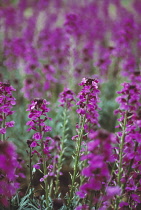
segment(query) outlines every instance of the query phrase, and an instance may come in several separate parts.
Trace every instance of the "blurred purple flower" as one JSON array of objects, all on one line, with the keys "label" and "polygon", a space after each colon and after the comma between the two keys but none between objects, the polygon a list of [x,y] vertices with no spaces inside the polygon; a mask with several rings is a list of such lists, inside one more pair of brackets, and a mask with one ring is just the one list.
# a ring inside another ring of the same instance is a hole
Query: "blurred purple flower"
[{"label": "blurred purple flower", "polygon": [[17,178],[22,175],[23,178],[24,176],[22,173],[21,175],[16,172],[16,170],[21,168],[21,166],[19,162],[18,161],[18,156],[16,152],[16,148],[14,144],[10,142],[4,142],[0,141],[0,169],[1,173],[0,178],[0,199],[1,203],[5,206],[8,206],[9,204],[9,199],[11,199],[13,195],[15,195],[17,190],[18,190],[20,185],[17,181]]},{"label": "blurred purple flower", "polygon": [[4,83],[0,82],[0,114],[1,112],[0,117],[0,121],[4,123],[2,127],[0,127],[0,132],[1,134],[5,134],[6,132],[6,128],[9,127],[13,127],[15,122],[14,121],[6,122],[6,120],[7,116],[11,115],[15,112],[10,110],[12,109],[12,106],[16,104],[15,100],[16,100],[12,95],[12,91],[17,91],[8,83]]},{"label": "blurred purple flower", "polygon": [[67,88],[65,88],[63,92],[60,93],[59,98],[60,106],[65,107],[68,109],[73,106],[75,105],[73,103],[75,102],[74,95],[73,91]]}]

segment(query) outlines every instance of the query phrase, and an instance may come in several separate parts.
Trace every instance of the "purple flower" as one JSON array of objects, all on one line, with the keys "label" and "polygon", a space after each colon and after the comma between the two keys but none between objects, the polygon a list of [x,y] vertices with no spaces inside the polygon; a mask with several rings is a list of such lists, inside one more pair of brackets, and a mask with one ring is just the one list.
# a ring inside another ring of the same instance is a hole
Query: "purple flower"
[{"label": "purple flower", "polygon": [[128,206],[130,205],[126,202],[122,201],[122,203],[121,201],[119,205],[121,208],[124,207]]},{"label": "purple flower", "polygon": [[3,124],[3,127],[0,127],[0,132],[1,134],[5,134],[6,132],[6,128],[9,127],[13,127],[15,122],[14,121],[6,122],[6,120],[7,116],[11,115],[15,112],[10,110],[12,109],[12,106],[16,104],[15,99],[12,95],[12,91],[16,91],[15,90],[9,83],[4,83],[0,82],[0,114],[1,112],[0,117],[1,124]]},{"label": "purple flower", "polygon": [[1,134],[5,134],[6,133],[6,129],[4,128],[0,128],[0,132]]},{"label": "purple flower", "polygon": [[81,83],[78,85],[82,86],[82,89],[78,95],[79,100],[77,103],[77,105],[80,107],[76,110],[79,115],[84,116],[86,117],[84,128],[86,132],[90,131],[91,129],[91,127],[99,125],[98,124],[98,119],[99,115],[98,114],[98,110],[99,108],[97,104],[99,101],[98,96],[99,92],[98,87],[98,80],[94,79],[90,79],[83,78]]},{"label": "purple flower", "polygon": [[107,186],[108,183],[111,177],[110,175],[109,164],[112,164],[114,161],[114,152],[112,144],[114,139],[112,134],[111,134],[104,130],[101,129],[97,131],[91,131],[89,135],[88,135],[91,141],[87,143],[87,146],[88,154],[82,156],[80,160],[85,161],[87,160],[87,166],[86,166],[82,169],[81,174],[85,177],[85,181],[84,182],[80,187],[78,192],[77,193],[78,196],[82,198],[82,197],[91,196],[90,194],[94,192],[100,193],[99,196],[94,196],[92,199],[93,205],[97,205],[101,201],[104,206],[104,202],[110,200],[112,195],[114,197],[118,194],[119,194],[121,189],[117,186]]},{"label": "purple flower", "polygon": [[[29,106],[27,110],[28,111],[30,111],[29,116],[30,119],[32,119],[25,124],[31,127],[29,128],[28,129],[29,132],[31,130],[38,131],[39,127],[40,125],[42,130],[44,132],[49,132],[51,129],[51,127],[45,125],[45,122],[48,118],[50,121],[50,119],[47,114],[50,110],[50,109],[46,106],[50,103],[48,102],[44,99],[34,99],[30,105]],[[38,132],[33,135],[34,140],[35,139],[38,140],[42,138],[41,136],[42,135],[38,133],[40,132]]]},{"label": "purple flower", "polygon": [[34,124],[34,122],[32,121],[28,121],[26,124],[26,125],[33,126]]},{"label": "purple flower", "polygon": [[129,111],[129,112],[137,109],[137,108],[140,104],[139,99],[140,101],[140,87],[139,89],[138,85],[128,83],[124,83],[122,84],[124,88],[120,91],[116,92],[119,94],[121,94],[121,96],[117,97],[117,101],[120,105],[120,109],[124,109]]},{"label": "purple flower", "polygon": [[43,130],[44,132],[48,132],[52,130],[52,127],[48,126],[44,125],[46,126],[43,126]]},{"label": "purple flower", "polygon": [[42,139],[42,135],[38,132],[36,133],[32,136],[33,139],[38,140]]},{"label": "purple flower", "polygon": [[33,168],[38,169],[40,169],[40,163],[36,163],[38,164],[33,165]]},{"label": "purple flower", "polygon": [[[16,170],[21,168],[21,166],[18,161],[18,156],[16,152],[16,149],[14,144],[10,142],[4,142],[0,141],[0,169],[1,173],[0,178],[0,200],[1,202],[4,206],[8,206],[9,204],[9,199],[11,199],[13,195],[15,195],[18,188],[19,188],[19,183],[17,182],[17,178],[21,175],[16,173]],[[23,174],[22,175],[23,177]]]},{"label": "purple flower", "polygon": [[[140,77],[138,78],[132,75],[131,79],[133,80],[129,83],[124,83],[123,85],[123,89],[120,91],[118,91],[119,97],[117,97],[117,100],[120,105],[119,109],[115,111],[117,112],[116,113],[120,114],[119,122],[120,122],[118,135],[117,139],[117,143],[121,145],[122,144],[123,146],[121,151],[121,147],[116,147],[117,154],[116,158],[118,162],[119,160],[119,154],[122,152],[122,172],[120,176],[121,177],[120,182],[124,187],[124,195],[126,195],[129,201],[129,205],[132,207],[136,207],[138,204],[139,200],[138,191],[139,191],[141,187],[140,183],[138,183],[138,177],[141,175],[140,160],[141,145],[140,140],[141,133],[140,126],[140,109],[141,105],[140,98],[141,88],[140,81]],[[125,143],[121,143],[121,139],[123,139],[123,141]],[[132,195],[133,191],[134,193],[132,198]],[[124,131],[124,136],[123,134]]]},{"label": "purple flower", "polygon": [[7,122],[5,123],[6,127],[12,127],[16,124],[15,123],[14,121],[9,121],[11,122]]},{"label": "purple flower", "polygon": [[89,208],[89,206],[87,205],[80,205],[82,206],[78,206],[74,209],[77,210],[88,210]]},{"label": "purple flower", "polygon": [[111,199],[115,196],[117,195],[121,195],[121,188],[118,186],[108,186],[106,189],[106,193],[107,199]]},{"label": "purple flower", "polygon": [[82,188],[81,191],[77,191],[76,194],[81,198],[85,198],[86,196],[86,191],[82,191]]},{"label": "purple flower", "polygon": [[75,103],[74,95],[73,91],[67,88],[65,88],[63,92],[60,93],[59,98],[60,106],[65,107],[68,109],[73,106],[74,101]]},{"label": "purple flower", "polygon": [[31,148],[36,147],[38,145],[36,141],[33,141],[30,145]]},{"label": "purple flower", "polygon": [[[39,158],[37,163],[33,165],[33,168],[37,169],[41,169],[41,165],[43,165],[43,169],[42,169],[44,177],[39,180],[45,182],[46,182],[45,178],[48,176],[54,176],[53,172],[53,168],[51,171],[47,166],[47,164],[50,160],[53,161],[53,158],[51,154],[51,151],[55,148],[54,141],[51,137],[45,137],[45,133],[51,131],[52,129],[50,126],[46,125],[46,122],[49,118],[49,120],[52,119],[48,117],[48,113],[50,109],[46,106],[49,104],[45,99],[34,99],[28,107],[27,111],[30,111],[29,115],[30,121],[29,121],[25,124],[27,125],[31,128],[28,129],[28,131],[33,130],[35,132],[32,137],[32,140],[28,140],[28,145],[31,149],[32,151],[32,155],[35,154],[36,154],[38,158]],[[38,151],[39,147],[41,149]]]}]

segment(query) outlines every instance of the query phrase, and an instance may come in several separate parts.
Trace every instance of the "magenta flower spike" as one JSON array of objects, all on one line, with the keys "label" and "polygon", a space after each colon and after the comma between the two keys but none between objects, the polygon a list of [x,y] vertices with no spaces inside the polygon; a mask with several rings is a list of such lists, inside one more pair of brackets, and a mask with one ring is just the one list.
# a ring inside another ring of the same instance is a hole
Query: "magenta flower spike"
[{"label": "magenta flower spike", "polygon": [[[51,131],[52,129],[51,127],[46,125],[45,123],[48,119],[51,120],[51,118],[49,118],[47,113],[51,110],[47,107],[50,104],[45,99],[37,98],[32,101],[27,110],[28,111],[30,112],[28,116],[31,119],[25,124],[29,126],[28,131],[33,130],[36,132],[33,134],[31,144],[29,145],[31,149],[35,149],[32,152],[32,154],[36,153],[39,159],[39,162],[34,165],[33,167],[37,169],[41,170],[41,166],[43,166],[43,178],[39,180],[42,182],[43,180],[45,184],[45,192],[46,206],[48,206],[49,198],[49,185],[47,179],[47,178],[52,172],[50,166],[52,165],[47,166],[47,161],[50,157],[50,153],[49,140],[52,140],[47,137],[46,138],[44,137],[45,133]],[[38,152],[38,148],[40,148],[39,150]]]},{"label": "magenta flower spike", "polygon": [[[13,197],[11,196],[15,195],[17,190],[19,189],[20,185],[17,180],[20,174],[18,175],[16,171],[17,169],[21,169],[21,166],[18,161],[18,156],[16,152],[16,148],[14,144],[11,142],[4,142],[0,141],[0,202],[4,205],[2,206],[8,207],[9,205],[9,200]],[[21,175],[23,177],[24,177],[22,173]]]},{"label": "magenta flower spike", "polygon": [[[78,125],[76,125],[76,130],[78,134],[71,138],[74,140],[75,138],[76,146],[76,150],[74,156],[74,165],[73,169],[74,171],[72,177],[72,185],[71,185],[69,197],[68,202],[68,207],[70,208],[72,205],[73,195],[74,197],[76,179],[79,173],[78,171],[80,170],[79,163],[79,162],[81,155],[83,142],[83,138],[85,134],[87,135],[93,130],[97,129],[98,125],[98,110],[99,108],[97,103],[99,102],[98,93],[99,95],[98,84],[98,80],[96,79],[87,78],[83,78],[81,83],[78,85],[82,86],[82,90],[79,92],[78,96],[79,102],[78,100],[77,104],[79,108],[75,111],[78,113],[79,117],[79,121],[80,121]],[[83,147],[84,151],[82,152],[86,152],[86,149],[84,148]]]},{"label": "magenta flower spike", "polygon": [[115,142],[115,135],[111,134],[106,131],[101,129],[101,130],[91,132],[89,135],[90,140],[87,145],[88,154],[82,156],[81,159],[83,161],[87,161],[87,166],[81,170],[81,175],[85,177],[85,179],[84,183],[80,186],[79,190],[76,194],[82,199],[85,198],[89,198],[89,203],[85,203],[92,207],[91,208],[95,206],[99,206],[98,210],[99,208],[103,206],[106,208],[110,207],[111,203],[110,201],[112,198],[113,200],[116,195],[120,195],[121,191],[120,187],[118,186],[108,186],[108,184],[111,178],[109,167],[109,165],[115,161],[113,153],[113,148],[112,144],[116,143]]},{"label": "magenta flower spike", "polygon": [[[45,124],[46,120],[51,120],[51,118],[49,118],[47,114],[50,110],[47,106],[48,104],[49,106],[49,102],[48,102],[44,99],[34,99],[29,106],[27,110],[27,111],[31,111],[30,112],[28,116],[30,118],[30,122],[29,120],[26,124],[27,125],[30,127],[26,130],[29,131],[34,130],[35,132],[32,137],[32,142],[29,146],[35,148],[37,146],[41,146],[42,150],[42,152],[47,154],[45,151],[47,151],[46,148],[46,140],[43,140],[44,136],[45,133],[50,131],[53,129],[49,126]],[[48,155],[49,155],[49,151],[48,151]]]},{"label": "magenta flower spike", "polygon": [[12,95],[12,91],[17,91],[8,83],[6,83],[0,82],[0,119],[1,123],[0,130],[0,134],[2,134],[2,135],[3,140],[6,140],[5,136],[6,132],[6,129],[9,127],[13,127],[15,123],[14,121],[7,121],[7,118],[8,116],[13,114],[15,112],[11,110],[14,104],[15,106],[16,102],[15,100],[16,100]]},{"label": "magenta flower spike", "polygon": [[86,132],[89,132],[91,129],[91,127],[95,127],[99,125],[98,122],[98,116],[99,118],[98,110],[100,109],[98,106],[99,99],[98,96],[99,92],[98,87],[98,80],[96,79],[91,79],[83,78],[81,83],[78,85],[82,86],[82,89],[78,95],[79,100],[77,103],[77,105],[80,107],[76,110],[79,115],[85,117],[85,121],[84,128]]},{"label": "magenta flower spike", "polygon": [[75,105],[73,104],[75,101],[74,96],[74,92],[71,90],[67,88],[65,88],[64,91],[61,92],[59,96],[60,107],[61,106],[65,108],[69,109],[73,106]]},{"label": "magenta flower spike", "polygon": [[140,99],[141,93],[141,88],[140,83],[138,78],[132,77],[132,83],[123,83],[123,89],[117,92],[121,95],[116,99],[120,106],[118,110],[114,111],[120,115],[119,122],[119,126],[120,131],[118,133],[117,139],[118,147],[116,147],[117,153],[117,161],[118,165],[117,178],[118,185],[122,188],[122,194],[126,197],[128,201],[124,204],[122,201],[122,195],[117,203],[117,207],[120,206],[126,206],[127,202],[129,208],[135,209],[141,201],[138,193],[141,187],[140,182],[138,182],[138,178],[141,174],[140,160],[139,156],[141,147],[141,140],[140,142],[141,134],[141,129],[140,131],[141,123],[140,111],[141,103]]}]

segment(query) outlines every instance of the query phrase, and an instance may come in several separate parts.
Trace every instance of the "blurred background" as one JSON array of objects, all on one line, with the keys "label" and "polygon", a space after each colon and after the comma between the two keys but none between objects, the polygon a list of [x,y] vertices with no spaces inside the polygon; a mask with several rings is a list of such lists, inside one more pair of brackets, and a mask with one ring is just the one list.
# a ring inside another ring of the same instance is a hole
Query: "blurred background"
[{"label": "blurred background", "polygon": [[[27,146],[26,141],[31,138],[32,132],[28,133],[26,123],[28,119],[27,105],[35,98],[46,98],[50,103],[51,111],[49,114],[53,120],[47,124],[53,127],[53,131],[49,135],[50,137],[61,136],[60,129],[60,124],[62,120],[62,113],[63,109],[59,105],[58,99],[61,91],[65,88],[70,88],[77,95],[80,90],[79,84],[83,77],[99,79],[100,99],[100,125],[105,129],[111,132],[115,132],[116,116],[112,113],[118,106],[115,100],[117,91],[121,89],[120,84],[125,81],[129,81],[132,75],[140,73],[141,37],[141,0],[84,0],[21,0],[0,0],[0,82],[9,82],[17,91],[13,93],[17,103],[13,108],[16,112],[8,119],[15,120],[15,128],[8,128],[7,137],[17,145],[17,150],[26,161],[27,156],[26,153]],[[75,133],[75,125],[78,121],[74,106],[70,114],[68,137],[68,149],[66,153],[66,157],[72,156],[73,144],[70,140]]]}]

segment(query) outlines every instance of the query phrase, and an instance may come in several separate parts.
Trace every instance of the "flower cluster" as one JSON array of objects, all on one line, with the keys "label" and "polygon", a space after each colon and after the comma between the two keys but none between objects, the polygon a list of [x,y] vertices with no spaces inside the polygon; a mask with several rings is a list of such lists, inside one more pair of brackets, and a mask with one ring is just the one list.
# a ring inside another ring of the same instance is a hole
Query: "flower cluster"
[{"label": "flower cluster", "polygon": [[[27,0],[27,4],[22,1],[18,1],[16,5],[9,2],[7,5],[1,4],[1,10],[0,17],[3,23],[3,31],[4,35],[2,39],[3,46],[1,54],[5,55],[4,58],[3,64],[11,70],[22,66],[24,72],[25,70],[25,79],[23,91],[25,96],[31,100],[30,93],[34,98],[38,92],[38,97],[43,97],[44,89],[50,91],[52,84],[64,83],[64,77],[66,81],[65,84],[69,81],[68,72],[67,70],[70,57],[70,52],[72,47],[70,43],[70,37],[74,43],[74,74],[76,78],[74,82],[77,82],[77,77],[84,75],[90,75],[93,67],[97,67],[102,77],[107,78],[108,69],[112,66],[116,66],[116,68],[111,68],[110,73],[114,73],[115,76],[121,66],[123,75],[128,75],[136,70],[139,65],[140,59],[140,48],[141,44],[140,27],[140,14],[139,12],[140,4],[139,0],[134,0],[128,3],[132,8],[129,12],[128,4],[126,8],[121,1],[114,1],[110,0],[101,2],[97,1],[90,1],[86,4],[78,2],[65,2],[50,1],[46,3],[44,0],[35,2],[34,3]],[[33,86],[27,82],[29,73],[33,81]],[[37,79],[40,79],[42,85],[38,84]],[[47,60],[47,65],[43,66],[43,65]],[[31,13],[27,12],[30,7]],[[24,27],[19,27],[20,24]],[[52,8],[54,11],[52,14]]]},{"label": "flower cluster", "polygon": [[[48,126],[46,126],[45,122],[48,118],[50,121],[51,117],[50,119],[47,114],[50,110],[47,106],[48,104],[49,106],[49,101],[48,103],[45,99],[41,99],[37,98],[38,99],[34,99],[26,111],[30,111],[30,112],[29,116],[28,116],[31,120],[26,123],[30,128],[29,127],[28,131],[32,130],[36,131],[39,131],[39,127],[41,127],[41,133],[43,132],[47,132],[51,130],[52,129]],[[37,133],[33,135],[33,138],[37,140],[41,139],[43,137],[41,136],[40,136],[39,132],[37,132]],[[43,120],[42,118],[43,116]]]},{"label": "flower cluster", "polygon": [[[26,103],[25,98],[29,100],[36,97],[31,103],[28,108],[30,120],[26,124],[31,132],[31,138],[27,142],[29,147],[30,161],[30,183],[32,188],[32,166],[42,172],[41,183],[45,190],[46,209],[50,208],[51,201],[50,197],[53,196],[52,208],[60,208],[66,204],[68,209],[74,209],[76,205],[76,199],[80,205],[76,209],[126,209],[141,209],[141,155],[141,69],[141,0],[134,0],[128,1],[118,0],[60,1],[43,0],[39,1],[31,0],[0,0],[0,38],[1,42],[0,53],[0,61],[2,72],[0,76],[1,82],[11,74],[10,80],[17,82],[19,95],[23,99],[19,101],[19,107]],[[18,186],[16,182],[14,167],[18,168],[16,161],[17,156],[13,145],[6,142],[6,133],[16,122],[9,120],[14,112],[11,107],[16,104],[11,92],[16,90],[8,83],[0,82],[0,133],[2,137],[0,143],[0,200],[6,206]],[[73,158],[73,170],[71,174],[71,185],[67,186],[68,195],[64,204],[60,186],[61,174],[66,166],[65,164],[71,161],[71,154]],[[60,135],[57,141],[46,134],[52,130],[48,123],[50,119],[48,115],[49,110],[48,103],[44,98],[50,99],[55,109],[57,97],[60,92],[59,103],[63,108],[58,109],[53,123],[54,135]],[[114,139],[111,134],[101,129],[98,122],[99,81],[102,93],[101,101],[102,109],[100,123],[102,127],[110,131],[115,131],[116,119],[119,123]],[[123,89],[118,92],[117,102],[121,105],[115,112],[120,116],[118,120],[110,113],[116,108],[115,97],[115,91],[121,79],[131,81],[123,83]],[[84,78],[80,84],[81,90],[78,95],[77,110],[77,116],[73,107],[70,124],[68,119],[70,110],[76,102],[73,90],[64,87],[70,87],[78,93],[76,86],[80,78]],[[17,133],[13,131],[12,136],[15,142],[20,137],[24,127],[22,123],[17,124]],[[70,135],[74,135],[73,124],[78,120],[76,135],[72,137],[75,141],[69,141]],[[32,160],[33,154],[37,155],[38,162],[33,166]],[[39,204],[44,208],[44,201]],[[78,197],[75,193],[79,187]],[[59,120],[61,115],[63,124]],[[57,199],[61,196],[61,200]]]},{"label": "flower cluster", "polygon": [[[51,131],[52,128],[51,127],[46,125],[45,122],[47,119],[51,120],[51,118],[49,118],[47,114],[50,110],[47,106],[48,104],[49,106],[49,101],[48,103],[45,99],[41,99],[37,98],[36,100],[35,98],[29,106],[27,110],[28,111],[30,111],[28,118],[32,119],[25,124],[29,126],[30,127],[26,130],[28,131],[33,130],[37,132],[33,134],[32,138],[33,140],[31,144],[30,143],[30,147],[34,147],[39,146],[41,140],[42,140],[45,133]],[[45,145],[48,144],[48,138],[45,142],[44,140],[44,145],[42,149],[46,155],[48,152],[47,146],[46,148]]]},{"label": "flower cluster", "polygon": [[[36,153],[39,159],[37,163],[32,166],[37,169],[42,169],[43,166],[43,178],[40,179],[41,182],[44,181],[47,188],[47,182],[46,180],[48,176],[55,176],[54,172],[54,168],[53,163],[51,160],[53,160],[53,156],[52,158],[51,153],[56,146],[56,145],[53,139],[49,137],[45,137],[45,133],[51,131],[52,129],[51,127],[45,124],[45,123],[48,119],[51,120],[51,118],[49,118],[47,114],[50,110],[50,109],[46,106],[50,104],[44,99],[34,99],[27,109],[27,111],[30,111],[28,118],[32,119],[25,124],[29,126],[28,131],[33,130],[37,132],[35,133],[34,133],[31,140],[27,142],[29,146],[32,150],[32,155]],[[56,157],[54,157],[54,162],[56,161]],[[48,167],[47,165],[48,163]]]},{"label": "flower cluster", "polygon": [[6,128],[11,127],[13,127],[15,123],[16,122],[12,121],[6,122],[6,120],[7,116],[11,115],[15,112],[11,110],[13,105],[17,104],[16,103],[15,100],[16,100],[12,95],[12,91],[16,91],[15,90],[9,83],[6,83],[0,82],[0,124],[1,124],[0,128],[0,132],[1,134],[5,134],[6,132]]},{"label": "flower cluster", "polygon": [[92,131],[92,129],[94,130],[98,123],[98,103],[97,105],[98,99],[98,92],[99,94],[98,85],[98,80],[89,78],[90,79],[83,78],[81,83],[79,85],[83,87],[81,91],[79,92],[78,96],[79,100],[76,104],[80,107],[76,110],[80,117],[79,122],[76,126],[77,135],[73,136],[72,139],[72,140],[76,139],[76,143],[75,147],[76,147],[74,158],[74,171],[72,177],[72,185],[70,189],[70,193],[68,203],[68,205],[71,209],[73,195],[75,192],[75,188],[76,180],[78,176],[80,167],[79,160],[80,160],[81,152],[85,153],[86,154],[87,153],[86,144],[83,140],[85,137],[84,132],[88,133]]},{"label": "flower cluster", "polygon": [[[100,129],[100,130],[92,132],[89,134],[90,142],[88,142],[87,146],[88,154],[82,156],[81,159],[83,161],[87,161],[87,166],[83,168],[81,173],[85,178],[85,182],[81,185],[77,194],[80,198],[84,198],[87,197],[90,201],[90,203],[85,203],[92,206],[96,206],[100,208],[101,206],[106,208],[104,209],[106,209],[110,206],[111,202],[110,201],[115,195],[120,194],[120,189],[118,186],[112,185],[110,187],[111,174],[110,170],[109,170],[114,161],[112,143],[115,143],[115,138],[113,134],[111,134],[104,130]],[[83,206],[80,208],[80,205],[78,209],[83,209]]]},{"label": "flower cluster", "polygon": [[18,156],[16,152],[16,149],[14,144],[10,142],[4,142],[0,141],[0,201],[4,206],[8,206],[9,205],[9,201],[19,188],[19,183],[16,181],[19,176],[20,175],[16,174],[16,169],[20,169],[21,167],[21,166],[18,161]]},{"label": "flower cluster", "polygon": [[79,104],[79,108],[77,109],[77,113],[80,115],[85,117],[85,123],[84,127],[86,132],[90,131],[90,130],[95,128],[98,124],[98,108],[99,110],[98,103],[99,102],[98,95],[99,92],[98,87],[98,80],[89,78],[90,79],[83,78],[82,82],[79,85],[83,87],[79,94],[78,95],[79,100],[77,103],[78,106]]},{"label": "flower cluster", "polygon": [[139,178],[141,174],[140,162],[141,160],[140,156],[141,148],[141,117],[140,113],[141,105],[141,90],[140,83],[130,82],[132,83],[125,83],[123,84],[123,88],[122,90],[117,92],[122,95],[118,97],[117,100],[120,105],[119,109],[114,112],[118,113],[122,116],[117,120],[120,122],[118,127],[122,130],[118,132],[117,143],[121,146],[117,147],[116,146],[117,154],[117,161],[119,165],[118,172],[118,181],[122,187],[122,192],[127,199],[128,201],[123,204],[122,201],[120,205],[124,205],[130,207],[128,208],[136,209],[137,205],[141,202],[140,194],[141,190],[141,184],[139,180]]},{"label": "flower cluster", "polygon": [[75,102],[74,95],[73,91],[67,88],[65,88],[63,92],[61,92],[59,96],[60,98],[59,97],[60,106],[65,107],[68,109],[73,106],[73,102]]}]

